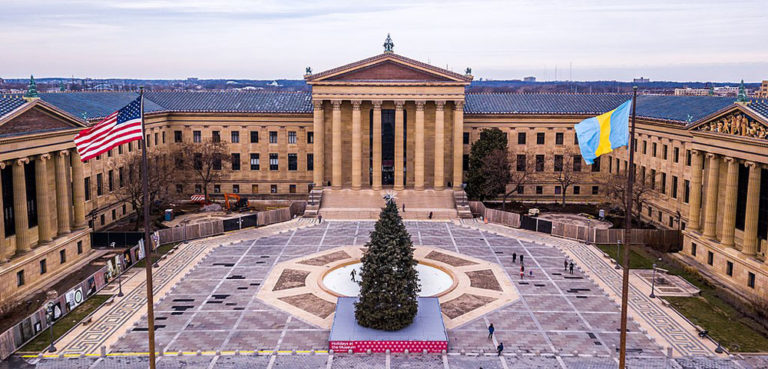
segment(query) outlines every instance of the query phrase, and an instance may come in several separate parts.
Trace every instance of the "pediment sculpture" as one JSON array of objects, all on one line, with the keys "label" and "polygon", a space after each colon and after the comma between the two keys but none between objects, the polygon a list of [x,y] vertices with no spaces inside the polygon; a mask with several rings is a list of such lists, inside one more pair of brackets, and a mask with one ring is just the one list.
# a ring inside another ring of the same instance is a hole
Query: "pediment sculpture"
[{"label": "pediment sculpture", "polygon": [[755,120],[743,113],[733,113],[717,119],[700,125],[697,129],[701,131],[715,132],[740,136],[764,139],[768,138],[768,128],[764,125]]}]

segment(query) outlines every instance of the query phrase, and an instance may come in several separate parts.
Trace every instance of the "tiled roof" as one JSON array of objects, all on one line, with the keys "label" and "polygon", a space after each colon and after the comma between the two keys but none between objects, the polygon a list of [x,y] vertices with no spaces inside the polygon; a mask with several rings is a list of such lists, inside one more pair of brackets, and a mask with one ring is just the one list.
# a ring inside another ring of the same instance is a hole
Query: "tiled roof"
[{"label": "tiled roof", "polygon": [[27,102],[19,95],[0,95],[0,118],[1,118],[25,104]]},{"label": "tiled roof", "polygon": [[311,93],[307,92],[277,91],[252,91],[250,92],[148,92],[146,97],[161,106],[163,110],[172,111],[195,112],[232,112],[255,113],[312,113]]},{"label": "tiled roof", "polygon": [[[468,114],[601,114],[611,110],[632,97],[628,95],[610,94],[520,94],[498,93],[481,93],[479,94],[467,94],[464,112]],[[643,117],[684,122],[690,122],[695,121],[732,104],[734,99],[730,98],[699,96],[668,96],[640,95],[637,99],[637,115]]]},{"label": "tiled roof", "polygon": [[760,100],[753,100],[748,103],[747,107],[753,111],[754,111],[762,116],[766,119],[768,120],[768,100],[762,99]]},{"label": "tiled roof", "polygon": [[[40,94],[40,98],[44,101],[53,105],[79,118],[84,118],[91,119],[104,117],[127,105],[138,97],[138,93],[132,92],[69,92],[65,93],[46,93]],[[145,98],[145,112],[152,112],[164,110],[161,106]]]}]

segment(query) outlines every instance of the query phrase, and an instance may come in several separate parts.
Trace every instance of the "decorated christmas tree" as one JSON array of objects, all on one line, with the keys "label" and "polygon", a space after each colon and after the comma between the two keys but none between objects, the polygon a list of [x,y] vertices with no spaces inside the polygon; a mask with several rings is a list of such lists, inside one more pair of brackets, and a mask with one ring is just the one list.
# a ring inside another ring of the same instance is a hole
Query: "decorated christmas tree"
[{"label": "decorated christmas tree", "polygon": [[355,307],[356,321],[362,326],[380,330],[395,331],[406,327],[412,323],[418,308],[417,298],[419,290],[416,262],[413,257],[413,245],[393,199],[388,199],[385,208],[380,214],[367,246],[367,250],[362,258],[360,298]]}]

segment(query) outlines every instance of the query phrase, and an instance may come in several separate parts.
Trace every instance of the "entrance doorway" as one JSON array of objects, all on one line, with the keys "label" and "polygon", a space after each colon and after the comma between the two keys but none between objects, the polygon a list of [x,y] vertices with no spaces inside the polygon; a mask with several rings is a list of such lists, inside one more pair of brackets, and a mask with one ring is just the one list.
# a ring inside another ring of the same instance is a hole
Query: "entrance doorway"
[{"label": "entrance doorway", "polygon": [[[381,176],[383,186],[390,186],[394,185],[395,177],[395,110],[391,109],[381,109],[381,142],[382,148],[381,153],[382,171]],[[369,168],[373,168],[373,109],[370,110],[369,141]],[[403,146],[407,141],[407,125],[406,110],[403,111],[404,129]],[[404,167],[407,160],[405,149],[403,155]],[[369,176],[369,184],[373,184],[372,171]]]}]

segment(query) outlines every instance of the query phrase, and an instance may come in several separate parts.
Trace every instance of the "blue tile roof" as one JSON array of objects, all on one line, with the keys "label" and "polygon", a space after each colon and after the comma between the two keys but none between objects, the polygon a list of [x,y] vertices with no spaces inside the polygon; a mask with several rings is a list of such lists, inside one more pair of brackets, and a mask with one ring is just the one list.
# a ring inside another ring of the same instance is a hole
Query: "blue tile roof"
[{"label": "blue tile roof", "polygon": [[[85,117],[88,119],[104,117],[127,105],[138,97],[138,93],[134,92],[69,92],[65,93],[46,93],[40,94],[40,98],[44,101],[53,105],[79,118]],[[165,110],[162,107],[145,98],[145,112],[152,112]]]},{"label": "blue tile roof", "polygon": [[767,119],[768,119],[768,100],[763,99],[761,100],[754,100],[750,101],[747,107],[761,115]]},{"label": "blue tile roof", "polygon": [[19,95],[0,95],[0,119],[4,116],[17,109],[27,102]]},{"label": "blue tile roof", "polygon": [[642,95],[638,96],[637,107],[637,115],[643,117],[677,121],[688,123],[694,122],[705,117],[734,103],[735,99],[731,97],[697,96],[668,96]]},{"label": "blue tile roof", "polygon": [[199,112],[232,112],[255,113],[312,113],[311,93],[304,91],[299,92],[287,91],[251,91],[249,92],[151,92],[146,94],[147,98],[158,104],[168,111]]}]

